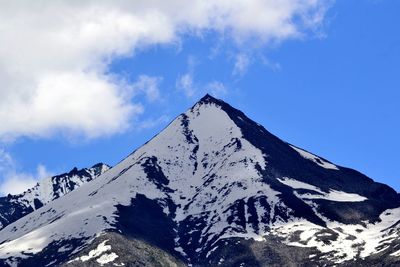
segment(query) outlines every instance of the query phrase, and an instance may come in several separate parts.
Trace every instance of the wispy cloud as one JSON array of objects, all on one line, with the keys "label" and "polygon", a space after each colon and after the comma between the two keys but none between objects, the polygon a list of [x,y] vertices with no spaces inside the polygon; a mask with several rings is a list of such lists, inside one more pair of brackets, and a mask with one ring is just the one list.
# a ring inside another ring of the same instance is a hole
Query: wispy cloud
[{"label": "wispy cloud", "polygon": [[198,91],[197,85],[194,82],[195,68],[199,63],[195,57],[193,56],[189,56],[187,60],[187,69],[186,73],[183,74],[178,77],[176,81],[176,88],[180,91],[188,98],[192,98]]},{"label": "wispy cloud", "polygon": [[267,57],[263,56],[261,59],[262,64],[264,65],[273,71],[279,71],[281,70],[281,66],[279,62],[275,62],[268,59]]},{"label": "wispy cloud", "polygon": [[14,168],[15,164],[13,159],[10,154],[3,149],[0,149],[0,173],[3,173],[8,171],[9,170]]},{"label": "wispy cloud", "polygon": [[221,82],[216,81],[212,81],[205,86],[205,91],[216,97],[221,97],[227,94],[228,92],[228,90],[226,86]]},{"label": "wispy cloud", "polygon": [[193,73],[192,73],[189,72],[182,75],[177,79],[176,84],[177,89],[183,92],[186,97],[190,98],[194,96],[196,92],[196,89],[193,80]]},{"label": "wispy cloud", "polygon": [[140,75],[135,83],[132,84],[131,87],[133,89],[133,93],[136,94],[145,93],[146,97],[149,102],[154,102],[161,99],[161,95],[159,86],[162,80],[162,77],[156,77],[144,75]]},{"label": "wispy cloud", "polygon": [[137,125],[136,129],[141,130],[150,129],[156,127],[160,125],[164,125],[170,121],[170,117],[166,115],[163,115],[159,117],[154,119],[154,118],[147,119],[143,120]]},{"label": "wispy cloud", "polygon": [[233,71],[233,75],[237,75],[242,76],[246,73],[248,68],[250,64],[250,58],[248,55],[241,53],[240,53],[236,55],[235,60]]},{"label": "wispy cloud", "polygon": [[196,66],[200,64],[194,56],[188,56],[188,65],[186,73],[177,77],[176,86],[177,90],[183,93],[186,98],[190,99],[204,95],[205,93],[209,93],[215,96],[219,97],[225,95],[228,91],[226,87],[222,82],[214,80],[210,82],[199,81],[195,79],[195,72]]}]

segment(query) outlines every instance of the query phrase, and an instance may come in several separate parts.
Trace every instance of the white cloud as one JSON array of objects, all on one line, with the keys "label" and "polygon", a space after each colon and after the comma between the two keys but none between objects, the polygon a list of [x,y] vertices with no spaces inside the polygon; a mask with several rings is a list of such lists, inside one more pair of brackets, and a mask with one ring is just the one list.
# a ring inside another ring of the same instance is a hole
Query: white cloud
[{"label": "white cloud", "polygon": [[148,101],[153,102],[157,100],[160,100],[161,96],[159,85],[162,80],[162,77],[155,77],[144,75],[140,75],[135,83],[131,85],[132,88],[135,94],[141,93],[145,94]]},{"label": "white cloud", "polygon": [[[108,74],[108,66],[115,57],[131,56],[140,48],[152,45],[178,43],[182,36],[211,31],[223,34],[231,38],[239,45],[244,45],[249,39],[253,43],[266,44],[301,37],[303,33],[316,28],[321,24],[329,0],[193,0],[111,1],[102,0],[74,1],[5,1],[1,1],[0,16],[0,138],[14,138],[20,136],[47,136],[60,129],[74,134],[82,134],[90,138],[116,133],[125,129],[131,118],[141,113],[143,109],[140,104],[133,104],[125,91],[129,89],[121,80]],[[189,88],[193,78],[189,75],[182,77],[182,84],[188,94],[194,94]],[[150,81],[150,88],[146,93],[151,101],[160,96]]]},{"label": "white cloud", "polygon": [[177,89],[183,92],[186,97],[189,98],[198,97],[208,93],[216,97],[220,97],[228,93],[226,86],[221,82],[217,81],[213,81],[205,84],[199,83],[198,81],[194,82],[194,73],[195,72],[191,71],[177,78],[176,85]]},{"label": "white cloud", "polygon": [[178,90],[182,91],[186,97],[190,98],[193,97],[196,92],[196,89],[194,85],[193,78],[193,73],[189,72],[179,77],[178,78],[176,82],[176,86]]},{"label": "white cloud", "polygon": [[0,149],[0,173],[2,177],[2,180],[0,184],[0,194],[4,195],[11,194],[17,194],[21,193],[30,188],[36,185],[37,182],[44,178],[52,176],[53,174],[47,170],[45,166],[41,164],[37,165],[37,169],[35,174],[31,174],[17,171],[17,165],[12,157],[9,153],[2,149]]},{"label": "white cloud", "polygon": [[176,88],[184,94],[188,99],[192,98],[202,96],[206,93],[209,93],[217,97],[225,95],[228,91],[224,84],[218,81],[212,81],[208,83],[202,83],[195,79],[195,68],[199,63],[194,56],[188,56],[188,65],[186,73],[178,77],[176,81]]},{"label": "white cloud", "polygon": [[8,176],[5,181],[1,184],[0,185],[0,192],[2,195],[6,195],[10,194],[14,195],[22,193],[28,189],[34,187],[37,183],[39,181],[32,176],[28,174],[22,173],[16,173],[16,174]]},{"label": "white cloud", "polygon": [[228,91],[226,87],[223,83],[216,81],[212,81],[214,82],[211,82],[205,86],[205,90],[212,95],[216,97],[220,97],[227,94]]},{"label": "white cloud", "polygon": [[196,95],[197,92],[198,94],[198,89],[195,84],[194,81],[194,74],[195,68],[199,63],[197,59],[194,56],[190,55],[187,60],[187,70],[185,74],[179,76],[176,81],[176,88],[184,94],[187,98],[191,98]]},{"label": "white cloud", "polygon": [[166,115],[163,115],[159,117],[154,119],[150,119],[142,120],[138,125],[136,128],[139,130],[143,130],[152,128],[157,126],[161,124],[165,124],[169,122],[170,121],[170,117]]},{"label": "white cloud", "polygon": [[48,170],[47,170],[46,166],[42,165],[44,164],[39,164],[37,168],[37,170],[36,179],[41,180],[45,178],[46,178],[50,177],[54,175],[54,173],[53,173]]},{"label": "white cloud", "polygon": [[250,59],[248,55],[240,53],[241,54],[236,55],[234,67],[233,71],[233,75],[236,75],[243,76],[246,72],[248,68],[250,63]]},{"label": "white cloud", "polygon": [[81,133],[88,137],[96,137],[113,133],[124,129],[128,117],[142,112],[142,106],[129,104],[125,101],[123,92],[119,91],[117,85],[105,77],[99,78],[98,74],[84,73],[54,73],[43,76],[38,82],[34,90],[26,90],[23,96],[15,96],[16,92],[8,92],[8,97],[13,97],[8,102],[0,104],[0,137],[11,137],[23,135],[42,136],[51,134],[54,129],[65,129],[77,133]]},{"label": "white cloud", "polygon": [[262,63],[267,67],[273,71],[279,71],[281,70],[281,66],[278,62],[274,62],[270,60],[266,57],[262,57],[261,60]]}]

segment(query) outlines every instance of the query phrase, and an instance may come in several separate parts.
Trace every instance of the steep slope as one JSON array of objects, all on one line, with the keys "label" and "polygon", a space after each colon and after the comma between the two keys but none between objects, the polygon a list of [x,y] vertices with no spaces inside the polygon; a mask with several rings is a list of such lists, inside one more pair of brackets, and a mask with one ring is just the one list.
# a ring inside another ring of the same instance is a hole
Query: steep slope
[{"label": "steep slope", "polygon": [[70,172],[55,176],[46,178],[41,181],[34,187],[18,195],[12,195],[10,194],[4,197],[0,197],[0,229],[41,207],[58,198],[72,191],[82,185],[94,179],[109,169],[110,167],[102,163],[98,163],[91,167],[78,170],[77,168],[72,169]]},{"label": "steep slope", "polygon": [[[4,260],[4,265],[37,266],[68,264],[86,264],[85,256],[91,255],[92,261],[111,265],[134,264],[118,260],[130,258],[125,255],[103,251],[105,246],[112,248],[118,245],[110,240],[98,248],[103,235],[113,232],[132,242],[143,242],[167,253],[165,257],[194,266],[264,266],[277,265],[298,266],[327,265],[335,263],[354,265],[372,261],[379,255],[383,262],[397,262],[400,255],[398,223],[400,216],[400,197],[394,190],[353,170],[341,167],[281,140],[224,102],[207,95],[186,112],[177,117],[167,128],[116,166],[94,180],[64,196],[35,211],[0,231],[0,258]],[[92,251],[85,251],[91,243]]]}]

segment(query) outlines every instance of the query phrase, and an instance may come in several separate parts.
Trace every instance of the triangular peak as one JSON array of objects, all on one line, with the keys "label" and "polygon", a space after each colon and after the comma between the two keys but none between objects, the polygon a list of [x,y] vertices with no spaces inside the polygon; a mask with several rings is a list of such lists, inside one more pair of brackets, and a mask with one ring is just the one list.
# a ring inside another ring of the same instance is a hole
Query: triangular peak
[{"label": "triangular peak", "polygon": [[226,103],[221,100],[214,97],[207,93],[207,94],[200,99],[196,104],[206,104],[213,103],[217,105],[224,105],[222,104]]}]

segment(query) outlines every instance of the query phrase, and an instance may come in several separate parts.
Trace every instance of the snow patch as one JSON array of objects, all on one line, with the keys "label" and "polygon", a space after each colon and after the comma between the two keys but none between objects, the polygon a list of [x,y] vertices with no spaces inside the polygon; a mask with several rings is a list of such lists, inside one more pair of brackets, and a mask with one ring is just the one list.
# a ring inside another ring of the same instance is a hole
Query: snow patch
[{"label": "snow patch", "polygon": [[292,145],[290,145],[291,147],[303,157],[312,161],[318,165],[326,169],[339,170],[339,168],[335,165],[317,156],[306,151],[296,147]]},{"label": "snow patch", "polygon": [[7,255],[12,254],[10,255],[18,254],[22,258],[29,257],[25,254],[33,253],[37,253],[41,251],[47,243],[45,237],[41,236],[41,229],[37,229],[21,237],[8,242],[6,242],[0,245],[0,250],[2,255]]},{"label": "snow patch", "polygon": [[105,264],[112,262],[117,258],[120,257],[115,253],[113,252],[109,254],[104,254],[97,259],[96,261],[102,266]]},{"label": "snow patch", "polygon": [[324,192],[319,188],[315,186],[293,179],[288,178],[278,179],[280,182],[293,188],[294,189],[305,189],[317,192],[315,193],[309,192],[301,194],[295,191],[296,196],[302,199],[322,199],[339,202],[359,202],[367,200],[367,198],[357,194],[334,190],[330,190],[329,192]]},{"label": "snow patch", "polygon": [[111,246],[109,245],[105,245],[108,240],[106,240],[104,241],[98,245],[96,249],[92,250],[86,255],[79,257],[78,260],[85,262],[91,259],[95,258],[99,256],[103,253],[109,250],[111,250]]},{"label": "snow patch", "polygon": [[[105,240],[99,244],[96,248],[90,251],[89,251],[88,255],[84,255],[75,259],[69,262],[79,261],[84,262],[85,262],[92,259],[96,259],[97,262],[102,266],[105,264],[112,262],[117,258],[119,257],[115,252],[107,253],[106,252],[112,249],[110,245],[106,245],[106,242],[109,240]],[[114,264],[114,265],[119,266],[124,266],[123,262],[122,265],[118,265]]]}]

